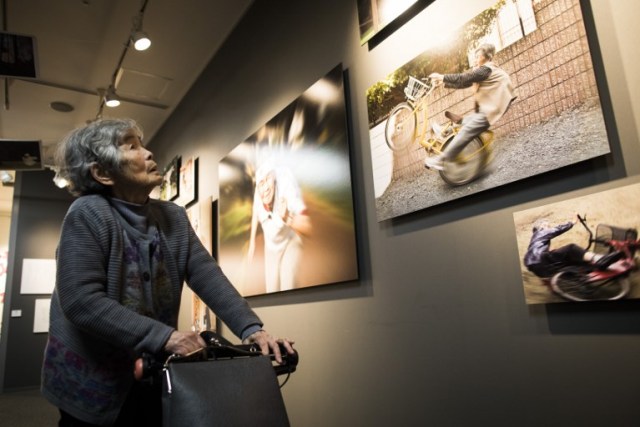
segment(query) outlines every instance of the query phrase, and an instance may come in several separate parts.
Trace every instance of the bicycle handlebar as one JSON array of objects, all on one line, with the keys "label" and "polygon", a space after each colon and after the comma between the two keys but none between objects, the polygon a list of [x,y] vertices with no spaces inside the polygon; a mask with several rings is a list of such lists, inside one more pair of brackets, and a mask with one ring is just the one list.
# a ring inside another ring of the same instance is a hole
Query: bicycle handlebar
[{"label": "bicycle handlebar", "polygon": [[582,216],[579,214],[577,214],[577,217],[580,222],[587,231],[589,234],[588,244],[586,248],[587,249],[591,246],[594,241],[593,237],[593,233],[586,221],[587,218],[586,215]]},{"label": "bicycle handlebar", "polygon": [[608,238],[602,238],[594,237],[593,232],[587,223],[587,218],[585,213],[584,217],[577,213],[577,217],[589,235],[588,245],[587,245],[586,249],[590,248],[592,244],[597,243],[607,246],[614,250],[620,250],[619,246],[622,244],[627,246],[634,251],[640,248],[640,239],[633,241],[619,241]]}]

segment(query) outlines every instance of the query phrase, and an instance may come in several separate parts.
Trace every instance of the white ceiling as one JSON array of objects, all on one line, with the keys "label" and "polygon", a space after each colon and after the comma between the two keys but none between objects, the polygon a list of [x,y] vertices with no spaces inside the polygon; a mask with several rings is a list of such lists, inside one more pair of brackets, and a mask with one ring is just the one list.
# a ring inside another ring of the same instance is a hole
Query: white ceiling
[{"label": "white ceiling", "polygon": [[[117,86],[118,95],[136,102],[124,102],[117,108],[103,108],[103,117],[132,117],[141,124],[148,142],[172,112],[250,5],[253,0],[148,0],[143,19],[143,28],[150,36],[153,45],[146,51],[138,52],[131,47],[126,54],[120,71],[116,69],[144,0],[0,0],[6,9],[6,26],[3,31],[36,37],[39,77],[34,81],[10,79],[5,92],[4,80],[0,78],[0,139],[40,139],[46,149],[42,159],[46,165],[51,163],[51,147],[72,129],[96,118],[101,100],[97,94],[99,88],[107,88],[115,73],[121,73]],[[71,113],[61,113],[49,108],[53,101],[67,102],[75,108]]]}]

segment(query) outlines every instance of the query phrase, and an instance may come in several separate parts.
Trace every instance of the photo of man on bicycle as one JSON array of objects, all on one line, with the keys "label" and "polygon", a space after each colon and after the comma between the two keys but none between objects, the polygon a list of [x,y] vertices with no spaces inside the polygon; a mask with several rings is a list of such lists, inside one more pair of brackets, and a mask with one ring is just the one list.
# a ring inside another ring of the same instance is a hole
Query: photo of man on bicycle
[{"label": "photo of man on bicycle", "polygon": [[452,141],[440,155],[426,158],[424,164],[428,169],[442,170],[444,161],[455,161],[456,156],[463,150],[468,143],[488,129],[503,116],[511,104],[516,98],[513,85],[509,76],[505,71],[492,62],[496,50],[494,44],[484,43],[476,48],[475,53],[476,66],[470,72],[451,74],[430,73],[429,78],[436,84],[444,84],[444,87],[458,89],[474,86],[475,112],[467,115],[462,121],[462,126],[458,133]]},{"label": "photo of man on bicycle", "polygon": [[[372,62],[388,69],[389,62],[397,62],[395,69],[380,76],[366,91],[373,180],[378,222],[390,219],[548,172],[611,152],[594,66],[578,1],[572,0],[570,9],[563,0],[541,2],[530,0],[513,1],[496,0],[492,6],[482,9],[481,2],[473,2],[478,13],[467,21],[455,8],[429,9],[415,17],[415,31],[394,33],[394,48]],[[566,22],[559,30],[554,22]],[[559,15],[550,12],[562,9]]]},{"label": "photo of man on bicycle", "polygon": [[599,301],[613,301],[631,299],[640,299],[640,273],[638,261],[640,245],[638,234],[640,227],[640,183],[631,184],[524,210],[513,214],[525,299],[527,304]]},{"label": "photo of man on bicycle", "polygon": [[524,263],[528,270],[532,272],[537,276],[543,278],[549,278],[568,266],[586,264],[593,264],[595,268],[605,269],[623,255],[619,252],[613,252],[603,255],[586,249],[574,243],[567,244],[555,249],[550,248],[552,239],[570,230],[577,221],[578,215],[574,219],[552,227],[547,220],[537,221],[534,225],[530,242],[524,258]]}]

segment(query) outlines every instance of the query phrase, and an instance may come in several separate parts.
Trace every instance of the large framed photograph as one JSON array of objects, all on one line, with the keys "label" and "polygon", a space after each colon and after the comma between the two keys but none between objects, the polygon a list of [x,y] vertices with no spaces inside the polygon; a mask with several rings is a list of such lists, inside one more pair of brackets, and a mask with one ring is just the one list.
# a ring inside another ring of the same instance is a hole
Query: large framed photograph
[{"label": "large framed photograph", "polygon": [[219,261],[226,274],[244,297],[353,280],[358,277],[358,271],[346,110],[342,67],[337,66],[308,89],[221,160],[219,167]]},{"label": "large framed photograph", "polygon": [[[460,27],[438,37],[425,51],[367,89],[367,103],[377,218],[381,221],[423,209],[609,153],[610,149],[580,0],[501,0]],[[457,11],[439,6],[443,0],[438,0],[420,14],[439,13],[429,18],[445,22],[453,20]]]},{"label": "large framed photograph", "polygon": [[[196,234],[210,254],[215,257],[216,253],[215,248],[216,244],[212,239],[216,225],[215,218],[215,213],[212,212],[212,197],[207,197],[203,201],[192,204],[186,211],[191,224]],[[193,331],[200,332],[207,330],[216,330],[216,317],[212,310],[193,292],[189,290],[192,305],[191,308],[191,328]]]},{"label": "large framed photograph", "polygon": [[357,0],[359,26],[360,32],[360,41],[362,45],[370,41],[384,30],[391,28],[391,24],[402,24],[434,0]]},{"label": "large framed photograph", "polygon": [[640,298],[640,274],[638,270],[636,251],[640,243],[637,239],[640,225],[640,184],[637,183],[513,213],[526,304],[634,299]]}]

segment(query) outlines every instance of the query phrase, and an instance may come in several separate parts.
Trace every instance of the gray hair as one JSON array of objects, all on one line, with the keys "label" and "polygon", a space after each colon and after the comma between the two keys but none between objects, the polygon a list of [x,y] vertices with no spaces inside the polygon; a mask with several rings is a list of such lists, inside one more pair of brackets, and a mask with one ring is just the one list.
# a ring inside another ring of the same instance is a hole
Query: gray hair
[{"label": "gray hair", "polygon": [[490,43],[484,43],[480,45],[475,49],[475,53],[480,52],[481,52],[484,57],[488,60],[490,61],[492,60],[496,50],[495,45],[494,45]]},{"label": "gray hair", "polygon": [[544,218],[539,218],[534,222],[533,226],[533,230],[534,232],[539,230],[551,228],[551,225],[548,219]]},{"label": "gray hair", "polygon": [[129,130],[136,130],[142,133],[141,128],[133,119],[100,119],[72,131],[62,140],[57,148],[55,159],[56,165],[59,169],[58,174],[69,182],[68,191],[76,196],[99,193],[107,193],[110,189],[94,179],[91,173],[91,166],[97,164],[105,173],[113,173],[119,171],[121,158],[119,147],[119,142]]}]

